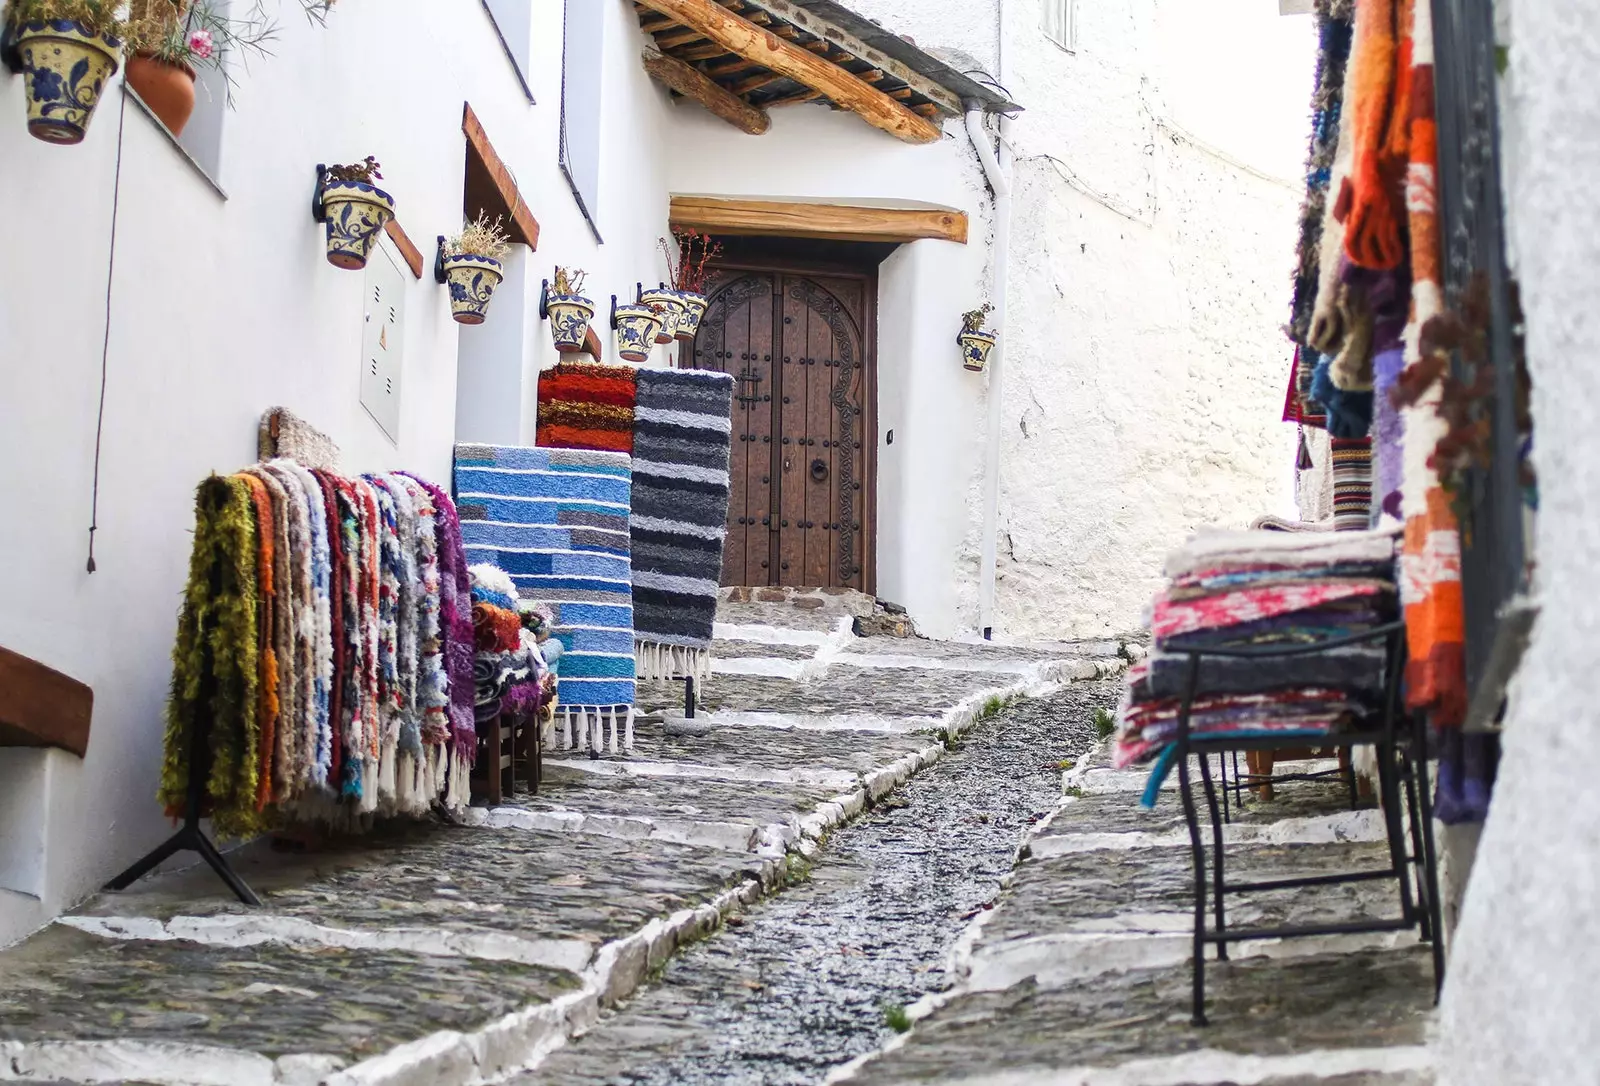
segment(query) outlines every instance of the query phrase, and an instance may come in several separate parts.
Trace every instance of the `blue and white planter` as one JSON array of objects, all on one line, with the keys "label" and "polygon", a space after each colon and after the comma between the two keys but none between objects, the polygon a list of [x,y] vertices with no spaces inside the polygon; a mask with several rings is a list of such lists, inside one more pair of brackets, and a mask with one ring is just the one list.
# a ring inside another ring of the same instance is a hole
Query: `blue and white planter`
[{"label": "blue and white planter", "polygon": [[122,54],[122,41],[110,36],[94,32],[79,22],[65,20],[43,21],[26,22],[14,29],[14,47],[24,73],[29,133],[43,141],[65,145],[80,144],[106,84],[119,68]]},{"label": "blue and white planter", "polygon": [[691,291],[679,291],[677,294],[682,307],[676,329],[676,338],[681,342],[693,342],[708,305],[708,297],[703,293]]},{"label": "blue and white planter", "polygon": [[662,325],[662,314],[649,304],[638,303],[615,306],[616,340],[619,354],[622,359],[635,363],[643,363],[648,361]]},{"label": "blue and white planter", "polygon": [[644,304],[658,306],[660,311],[660,324],[656,334],[656,344],[670,344],[676,336],[680,319],[684,312],[684,302],[679,292],[665,287],[656,289],[646,290],[640,294],[639,301]]},{"label": "blue and white planter", "polygon": [[346,270],[360,270],[364,268],[379,234],[395,212],[395,202],[389,194],[368,183],[330,180],[323,185],[321,198],[326,231],[327,258],[330,264]]},{"label": "blue and white planter", "polygon": [[546,307],[550,320],[554,345],[559,352],[576,353],[583,349],[587,335],[589,324],[595,312],[595,305],[591,299],[575,294],[550,293],[547,298]]},{"label": "blue and white planter", "polygon": [[500,261],[484,256],[472,254],[460,254],[443,257],[443,266],[450,295],[452,315],[456,322],[467,325],[478,325],[484,322],[488,306],[495,290],[503,279],[503,266]]},{"label": "blue and white planter", "polygon": [[989,355],[997,340],[997,333],[987,330],[973,332],[963,331],[957,337],[962,350],[964,368],[970,371],[983,372],[987,366]]}]

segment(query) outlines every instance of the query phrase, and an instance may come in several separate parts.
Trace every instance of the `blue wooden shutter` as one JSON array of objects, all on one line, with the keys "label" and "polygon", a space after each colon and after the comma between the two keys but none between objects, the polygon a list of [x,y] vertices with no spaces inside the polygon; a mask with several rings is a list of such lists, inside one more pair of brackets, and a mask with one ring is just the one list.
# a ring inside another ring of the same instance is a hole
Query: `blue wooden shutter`
[{"label": "blue wooden shutter", "polygon": [[588,220],[597,240],[601,240],[599,224],[599,189],[602,101],[602,69],[606,4],[598,0],[567,0],[565,7],[560,164],[581,210]]},{"label": "blue wooden shutter", "polygon": [[512,61],[529,100],[533,99],[529,69],[532,39],[532,9],[531,0],[482,0],[493,21],[508,56]]}]

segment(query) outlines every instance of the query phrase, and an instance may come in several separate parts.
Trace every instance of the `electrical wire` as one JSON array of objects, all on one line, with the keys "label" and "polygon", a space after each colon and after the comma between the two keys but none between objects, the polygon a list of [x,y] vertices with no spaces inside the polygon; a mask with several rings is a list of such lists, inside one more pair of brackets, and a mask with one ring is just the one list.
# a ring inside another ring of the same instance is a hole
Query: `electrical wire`
[{"label": "electrical wire", "polygon": [[98,529],[98,492],[107,384],[117,225],[120,196],[120,179],[126,106],[128,91],[125,81],[121,86],[110,236],[106,292],[105,296],[101,375],[96,424],[92,478],[91,515],[86,572],[93,575],[97,568],[94,554],[95,534]]}]

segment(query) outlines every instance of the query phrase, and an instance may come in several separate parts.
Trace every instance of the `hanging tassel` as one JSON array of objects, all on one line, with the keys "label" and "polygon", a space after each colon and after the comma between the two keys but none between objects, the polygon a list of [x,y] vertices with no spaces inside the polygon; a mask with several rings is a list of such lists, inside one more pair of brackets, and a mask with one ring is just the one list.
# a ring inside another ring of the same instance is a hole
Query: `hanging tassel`
[{"label": "hanging tassel", "polygon": [[633,706],[627,707],[625,749],[630,755],[634,749],[634,720],[635,712]]}]

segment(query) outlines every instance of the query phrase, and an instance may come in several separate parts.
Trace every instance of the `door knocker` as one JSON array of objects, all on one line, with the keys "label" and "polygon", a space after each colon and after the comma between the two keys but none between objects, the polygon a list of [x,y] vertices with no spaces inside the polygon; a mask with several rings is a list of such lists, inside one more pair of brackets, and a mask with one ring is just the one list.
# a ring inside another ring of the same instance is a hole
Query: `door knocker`
[{"label": "door knocker", "polygon": [[817,458],[812,461],[810,467],[810,473],[813,480],[819,483],[825,480],[828,475],[828,465],[823,459]]}]

